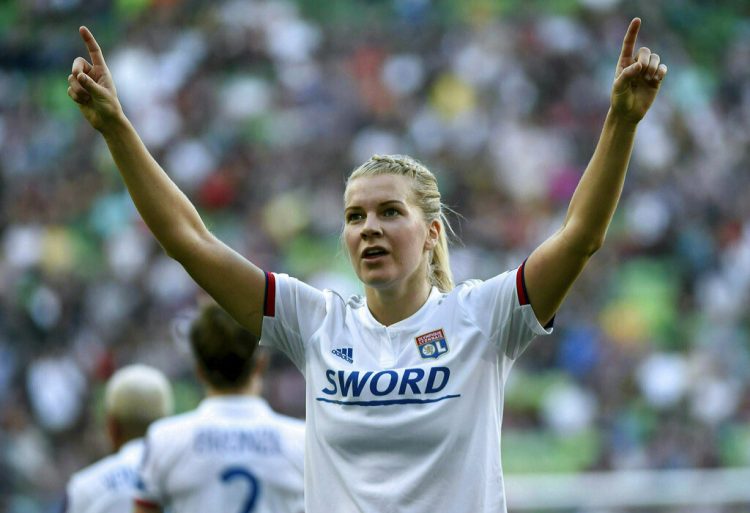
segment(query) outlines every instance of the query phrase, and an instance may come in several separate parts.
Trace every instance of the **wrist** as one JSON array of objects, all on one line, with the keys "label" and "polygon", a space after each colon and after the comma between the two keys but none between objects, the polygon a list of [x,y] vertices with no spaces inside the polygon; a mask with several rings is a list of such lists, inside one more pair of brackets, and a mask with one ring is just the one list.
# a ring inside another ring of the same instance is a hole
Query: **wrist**
[{"label": "wrist", "polygon": [[640,119],[634,119],[626,115],[619,113],[610,107],[605,120],[605,126],[607,126],[618,131],[631,132],[635,132],[640,121]]},{"label": "wrist", "polygon": [[120,107],[115,112],[100,124],[100,126],[95,127],[102,135],[107,140],[117,138],[125,131],[129,130],[131,126],[130,122]]}]

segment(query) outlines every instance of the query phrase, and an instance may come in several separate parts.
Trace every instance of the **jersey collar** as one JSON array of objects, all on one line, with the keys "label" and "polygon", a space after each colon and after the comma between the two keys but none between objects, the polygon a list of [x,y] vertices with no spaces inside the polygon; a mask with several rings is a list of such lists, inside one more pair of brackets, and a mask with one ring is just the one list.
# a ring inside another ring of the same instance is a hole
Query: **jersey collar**
[{"label": "jersey collar", "polygon": [[124,454],[128,453],[132,451],[137,451],[141,450],[144,444],[144,438],[136,438],[127,442],[121,446],[117,452],[119,454]]},{"label": "jersey collar", "polygon": [[386,328],[389,330],[407,330],[412,329],[421,325],[431,310],[430,306],[440,300],[443,295],[438,288],[433,286],[427,299],[423,305],[412,315],[396,323],[390,325],[386,327],[374,318],[366,302],[366,297],[363,297],[362,320],[371,327],[380,328]]},{"label": "jersey collar", "polygon": [[202,411],[213,412],[220,412],[224,415],[231,416],[242,416],[251,415],[255,416],[267,414],[271,411],[269,406],[265,399],[256,396],[240,395],[221,395],[203,398],[198,408]]}]

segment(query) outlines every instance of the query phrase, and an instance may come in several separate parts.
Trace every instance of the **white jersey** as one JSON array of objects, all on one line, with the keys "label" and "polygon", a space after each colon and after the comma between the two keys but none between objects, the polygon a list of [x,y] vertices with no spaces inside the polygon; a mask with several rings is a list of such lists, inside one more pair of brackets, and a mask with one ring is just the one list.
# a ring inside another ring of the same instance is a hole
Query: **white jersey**
[{"label": "white jersey", "polygon": [[146,453],[140,471],[140,488],[135,502],[146,507],[157,506],[181,513],[203,513],[215,511],[225,513],[302,513],[304,508],[303,486],[304,450],[304,421],[275,413],[262,398],[248,396],[217,396],[204,399],[195,411],[156,421],[149,429],[146,439]]},{"label": "white jersey", "polygon": [[132,513],[137,480],[137,470],[142,458],[144,445],[142,439],[137,439],[124,444],[117,453],[111,455],[79,471],[72,476],[67,486],[64,513]]},{"label": "white jersey", "polygon": [[497,513],[506,512],[500,453],[500,440],[505,378],[513,362],[535,335],[551,333],[539,324],[526,298],[522,267],[489,280],[464,282],[447,294],[434,288],[425,304],[410,317],[387,327],[375,320],[362,297],[353,297],[346,301],[332,291],[320,291],[286,275],[267,273],[266,299],[261,342],[284,351],[306,377],[306,513]]}]

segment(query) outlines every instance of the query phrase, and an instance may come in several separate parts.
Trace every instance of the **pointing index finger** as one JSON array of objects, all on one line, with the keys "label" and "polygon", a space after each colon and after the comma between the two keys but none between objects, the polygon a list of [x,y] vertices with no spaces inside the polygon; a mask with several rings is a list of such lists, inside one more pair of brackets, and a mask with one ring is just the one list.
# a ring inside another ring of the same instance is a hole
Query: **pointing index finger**
[{"label": "pointing index finger", "polygon": [[624,38],[619,61],[619,65],[623,68],[631,64],[633,60],[633,55],[639,30],[641,23],[641,18],[635,18],[631,21]]},{"label": "pointing index finger", "polygon": [[80,26],[79,32],[83,40],[86,45],[93,65],[95,66],[99,65],[106,66],[101,49],[93,35],[86,26]]}]

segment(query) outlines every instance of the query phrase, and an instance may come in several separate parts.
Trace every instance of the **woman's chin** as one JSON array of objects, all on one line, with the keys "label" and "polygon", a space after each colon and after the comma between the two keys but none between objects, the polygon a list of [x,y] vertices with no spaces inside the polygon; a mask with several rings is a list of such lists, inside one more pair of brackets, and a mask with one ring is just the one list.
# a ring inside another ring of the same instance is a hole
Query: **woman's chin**
[{"label": "woman's chin", "polygon": [[378,289],[385,289],[393,285],[393,277],[389,276],[384,273],[372,272],[368,272],[362,273],[359,277],[363,284],[367,287]]}]

